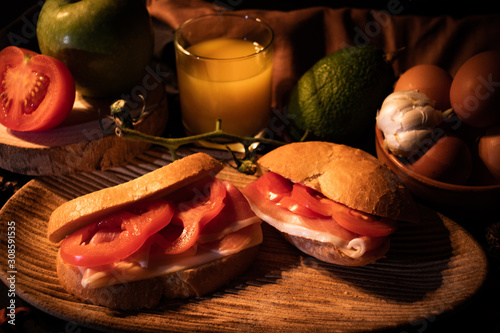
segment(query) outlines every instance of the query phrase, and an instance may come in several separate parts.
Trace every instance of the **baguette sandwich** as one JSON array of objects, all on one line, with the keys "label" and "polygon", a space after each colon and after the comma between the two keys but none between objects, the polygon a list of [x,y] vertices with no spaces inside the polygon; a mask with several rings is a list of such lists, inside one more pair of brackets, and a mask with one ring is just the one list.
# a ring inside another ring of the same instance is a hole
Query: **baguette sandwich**
[{"label": "baguette sandwich", "polygon": [[415,221],[416,207],[411,195],[404,187],[395,174],[383,165],[373,156],[363,151],[348,146],[324,142],[304,142],[289,144],[278,148],[261,157],[257,162],[264,174],[242,190],[255,214],[279,231],[291,243],[303,252],[323,261],[335,264],[349,266],[362,266],[376,261],[387,253],[390,243],[390,236],[396,229],[399,221]]},{"label": "baguette sandwich", "polygon": [[251,210],[246,199],[232,183],[219,180],[215,176],[222,168],[222,164],[204,153],[198,153],[183,158],[128,182],[87,194],[66,202],[52,212],[48,226],[48,237],[51,242],[60,244],[56,260],[57,273],[61,284],[67,291],[82,300],[98,305],[124,310],[156,307],[162,298],[171,299],[205,295],[224,285],[245,271],[253,263],[262,240],[261,221]]}]

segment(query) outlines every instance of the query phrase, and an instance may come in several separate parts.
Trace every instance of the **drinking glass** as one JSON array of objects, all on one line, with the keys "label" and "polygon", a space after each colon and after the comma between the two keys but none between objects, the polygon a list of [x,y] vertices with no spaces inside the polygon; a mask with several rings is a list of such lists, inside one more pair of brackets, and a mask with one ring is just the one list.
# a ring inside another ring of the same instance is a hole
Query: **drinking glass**
[{"label": "drinking glass", "polygon": [[271,81],[274,49],[273,40],[273,32],[269,25],[259,19],[231,14],[215,14],[202,16],[188,20],[176,30],[174,41],[182,120],[186,134],[191,135],[213,131],[216,127],[216,120],[221,119],[221,129],[225,132],[242,136],[253,136],[268,125],[271,113]]}]

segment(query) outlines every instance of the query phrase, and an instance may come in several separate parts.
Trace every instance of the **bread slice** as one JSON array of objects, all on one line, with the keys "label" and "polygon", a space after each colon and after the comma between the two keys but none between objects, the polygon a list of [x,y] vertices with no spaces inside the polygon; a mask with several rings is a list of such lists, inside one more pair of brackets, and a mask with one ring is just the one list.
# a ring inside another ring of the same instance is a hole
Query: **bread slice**
[{"label": "bread slice", "polygon": [[258,164],[266,171],[272,171],[296,183],[301,183],[318,191],[330,199],[366,213],[402,221],[414,221],[417,214],[417,209],[411,194],[396,175],[376,158],[365,151],[344,145],[326,142],[313,141],[288,144],[278,148],[266,154],[258,160]]},{"label": "bread slice", "polygon": [[215,176],[223,167],[221,163],[207,154],[203,153],[197,153],[185,157],[128,182],[87,194],[64,203],[52,212],[48,225],[48,239],[56,243],[64,239],[67,235],[96,220],[119,210],[127,205],[144,199],[162,197],[169,194],[209,175]]},{"label": "bread slice", "polygon": [[171,273],[160,277],[97,288],[82,287],[82,273],[78,267],[65,263],[58,252],[56,263],[57,272],[61,285],[70,293],[74,295],[79,299],[93,304],[120,310],[131,310],[156,307],[164,299],[177,299],[203,295],[214,291],[230,282],[247,270],[253,264],[258,252],[258,245],[212,262],[182,271]]},{"label": "bread slice", "polygon": [[[228,283],[249,268],[258,253],[258,245],[220,259],[199,266],[158,277],[95,288],[82,286],[82,269],[64,262],[58,252],[56,262],[57,274],[64,289],[83,301],[120,310],[127,310],[156,307],[163,298],[170,299],[200,296],[213,291]],[[56,209],[51,215],[48,227],[48,238],[53,242],[59,242],[74,231],[111,213],[118,211],[127,205],[143,200],[166,196],[207,176],[214,176],[224,167],[221,163],[204,153],[197,153],[183,158],[128,182],[81,196],[65,203]]]}]

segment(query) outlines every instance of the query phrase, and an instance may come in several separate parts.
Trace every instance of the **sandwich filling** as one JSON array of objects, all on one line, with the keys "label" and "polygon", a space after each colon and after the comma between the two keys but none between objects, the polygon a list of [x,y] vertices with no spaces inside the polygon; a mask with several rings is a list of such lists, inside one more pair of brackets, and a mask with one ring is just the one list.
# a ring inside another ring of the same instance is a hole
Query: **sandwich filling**
[{"label": "sandwich filling", "polygon": [[361,257],[366,253],[379,247],[386,242],[388,236],[395,231],[397,222],[392,219],[375,216],[351,208],[327,198],[319,192],[302,184],[293,182],[273,172],[268,172],[242,190],[248,200],[253,211],[262,219],[278,230],[287,234],[333,244],[346,255],[354,259]]},{"label": "sandwich filling", "polygon": [[207,177],[164,198],[146,200],[87,225],[69,236],[61,243],[60,256],[66,263],[79,267],[83,275],[82,286],[93,288],[151,278],[191,268],[214,261],[262,243],[261,220],[254,214],[245,198],[235,186],[228,182],[223,182],[214,177]]}]

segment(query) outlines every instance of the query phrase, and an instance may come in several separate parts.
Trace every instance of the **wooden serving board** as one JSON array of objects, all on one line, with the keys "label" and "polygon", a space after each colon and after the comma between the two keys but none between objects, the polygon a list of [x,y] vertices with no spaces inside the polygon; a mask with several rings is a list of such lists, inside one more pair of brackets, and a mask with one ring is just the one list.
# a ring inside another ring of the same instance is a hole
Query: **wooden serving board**
[{"label": "wooden serving board", "polygon": [[[98,306],[82,303],[66,292],[59,283],[55,270],[56,246],[46,239],[47,221],[52,211],[65,201],[88,192],[119,183],[153,170],[170,162],[170,156],[166,150],[158,148],[141,155],[125,166],[108,170],[53,177],[41,177],[28,183],[0,211],[0,233],[5,235],[8,221],[15,221],[16,243],[16,289],[18,296],[51,315],[82,325],[103,330],[152,332],[171,331],[253,331],[291,331],[346,332],[375,330],[394,327],[419,321],[434,320],[436,316],[452,311],[473,296],[483,283],[487,274],[487,262],[484,252],[474,239],[461,227],[447,218],[423,207],[420,212],[420,224],[403,224],[392,237],[391,248],[386,257],[373,264],[362,267],[344,267],[324,263],[302,253],[290,245],[269,225],[263,224],[264,240],[258,257],[251,269],[223,288],[207,296],[175,301],[165,301],[155,309],[143,311],[121,312]],[[217,177],[231,182],[241,188],[256,178],[240,174],[230,167],[225,167]],[[0,275],[5,284],[9,269],[4,260],[0,264]],[[7,253],[7,240],[4,236],[0,241],[0,252]]]},{"label": "wooden serving board", "polygon": [[[116,136],[114,132],[106,133],[100,128],[98,120],[98,113],[102,112],[104,116],[109,115],[109,107],[115,100],[102,100],[85,98],[77,94],[72,112],[62,124],[56,128],[41,132],[20,132],[9,130],[0,124],[0,168],[21,174],[37,176],[42,175],[56,175],[83,171],[102,170],[125,164],[129,160],[148,149],[151,145],[146,143],[127,141]],[[163,85],[159,84],[153,90],[149,90],[145,97],[146,109],[150,114],[136,129],[144,133],[155,135],[161,135],[166,125],[168,118],[166,95]],[[131,100],[138,106],[131,110],[132,113],[142,110],[143,105],[142,101]],[[111,119],[103,119],[105,129],[112,123]]]}]

